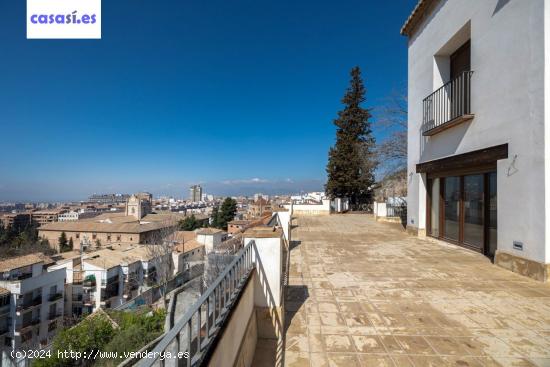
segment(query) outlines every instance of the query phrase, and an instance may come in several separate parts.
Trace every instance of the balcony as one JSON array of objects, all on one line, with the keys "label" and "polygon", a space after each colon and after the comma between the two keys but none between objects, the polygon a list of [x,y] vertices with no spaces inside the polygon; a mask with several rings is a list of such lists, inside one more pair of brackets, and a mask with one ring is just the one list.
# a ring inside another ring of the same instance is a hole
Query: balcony
[{"label": "balcony", "polygon": [[26,302],[22,302],[16,306],[16,313],[19,314],[23,311],[30,309],[39,305],[42,303],[42,295],[39,295],[34,298],[30,301]]},{"label": "balcony", "polygon": [[474,116],[471,112],[471,78],[474,71],[465,71],[455,78],[442,86],[423,100],[423,113],[422,132],[423,136],[432,136],[442,131],[474,118]]},{"label": "balcony", "polygon": [[96,300],[95,301],[95,296],[91,295],[89,295],[85,294],[82,298],[83,305],[86,306],[95,306]]},{"label": "balcony", "polygon": [[39,317],[37,317],[33,319],[28,321],[23,321],[23,323],[18,325],[16,325],[16,330],[18,333],[22,333],[34,326],[39,325],[41,321]]},{"label": "balcony", "polygon": [[48,297],[49,302],[54,302],[59,300],[63,298],[63,293],[61,292],[56,292],[58,293],[50,294],[49,299]]},{"label": "balcony", "polygon": [[8,305],[1,306],[0,309],[0,316],[6,315],[10,313],[10,304],[6,304]]},{"label": "balcony", "polygon": [[72,296],[72,302],[75,303],[81,303],[83,300],[83,295],[81,294],[77,294]]},{"label": "balcony", "polygon": [[50,321],[60,317],[62,317],[62,313],[58,311],[56,312],[50,312],[48,315],[48,320]]},{"label": "balcony", "polygon": [[96,287],[96,281],[95,277],[91,276],[93,277],[86,277],[82,283],[82,287],[85,288],[92,288]]}]

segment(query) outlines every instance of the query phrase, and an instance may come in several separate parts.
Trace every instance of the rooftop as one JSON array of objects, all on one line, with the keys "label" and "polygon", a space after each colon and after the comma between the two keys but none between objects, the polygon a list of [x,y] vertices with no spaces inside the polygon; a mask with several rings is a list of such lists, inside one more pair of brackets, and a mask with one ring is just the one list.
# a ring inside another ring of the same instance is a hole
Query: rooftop
[{"label": "rooftop", "polygon": [[188,241],[196,239],[196,232],[194,231],[176,231],[174,234],[174,238],[177,243],[184,243]]},{"label": "rooftop", "polygon": [[112,245],[107,248],[95,251],[85,255],[82,262],[86,263],[105,269],[109,269],[121,265],[126,265],[141,261],[149,261],[153,256],[153,252],[148,248],[156,245],[123,245],[120,244],[116,245]]},{"label": "rooftop", "polygon": [[202,228],[198,230],[197,231],[196,233],[200,235],[208,235],[220,233],[224,232],[223,230],[215,228],[211,228]]},{"label": "rooftop", "polygon": [[38,228],[42,231],[92,232],[125,233],[142,233],[167,227],[175,224],[180,219],[184,216],[177,214],[149,214],[139,220],[132,216],[127,216],[122,213],[106,213],[101,215],[91,218],[76,221],[48,223]]},{"label": "rooftop", "polygon": [[401,29],[400,34],[407,36],[411,36],[414,30],[421,22],[430,12],[433,7],[440,1],[438,0],[419,0],[417,4],[405,22]]},{"label": "rooftop", "polygon": [[185,243],[181,243],[176,246],[175,249],[177,252],[184,253],[194,250],[201,247],[204,247],[204,244],[201,243],[193,239],[193,240],[186,241]]},{"label": "rooftop", "polygon": [[42,253],[34,253],[26,255],[14,257],[2,260],[0,260],[0,272],[7,272],[11,270],[23,267],[42,262],[46,260],[50,260]]},{"label": "rooftop", "polygon": [[[550,285],[534,281],[494,265],[484,256],[455,246],[411,236],[389,224],[379,223],[364,215],[334,215],[314,217],[298,217],[291,244],[289,282],[285,294],[285,330],[286,336],[284,360],[287,366],[548,366],[550,359]],[[260,344],[260,339],[253,366],[272,366],[268,351],[271,346]]]},{"label": "rooftop", "polygon": [[243,236],[246,238],[277,238],[282,236],[282,230],[274,227],[268,226],[257,226],[249,229],[244,232]]},{"label": "rooftop", "polygon": [[253,221],[247,220],[233,220],[229,222],[228,223],[228,224],[237,225],[247,225],[253,223]]}]

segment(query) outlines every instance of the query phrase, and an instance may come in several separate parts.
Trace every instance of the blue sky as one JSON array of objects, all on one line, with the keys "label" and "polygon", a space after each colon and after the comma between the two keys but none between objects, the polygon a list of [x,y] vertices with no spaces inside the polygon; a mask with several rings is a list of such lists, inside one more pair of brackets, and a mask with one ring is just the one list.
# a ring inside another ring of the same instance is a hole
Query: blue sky
[{"label": "blue sky", "polygon": [[0,200],[79,200],[95,192],[129,192],[147,189],[156,195],[167,194],[186,198],[189,184],[202,183],[208,193],[232,195],[260,191],[273,193],[320,189],[324,183],[327,152],[334,139],[333,118],[341,107],[340,100],[348,84],[350,67],[360,65],[368,91],[366,107],[380,106],[393,90],[406,88],[406,40],[398,31],[417,1],[330,1],[186,0],[152,1],[118,0],[102,1],[102,40],[26,40],[25,1],[0,0],[0,122],[3,152],[0,156]]}]

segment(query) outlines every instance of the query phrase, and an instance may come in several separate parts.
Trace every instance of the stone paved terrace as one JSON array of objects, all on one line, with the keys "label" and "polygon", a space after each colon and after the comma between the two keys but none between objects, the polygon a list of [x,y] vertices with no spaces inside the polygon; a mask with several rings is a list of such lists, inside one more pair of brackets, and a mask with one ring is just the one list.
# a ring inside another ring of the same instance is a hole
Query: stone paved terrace
[{"label": "stone paved terrace", "polygon": [[320,367],[329,366],[550,366],[550,286],[520,276],[496,266],[483,256],[458,247],[410,236],[390,224],[378,223],[366,215],[335,215],[324,217],[303,217],[296,219],[291,253],[289,286],[286,295],[286,338],[284,364],[289,367],[294,366]]}]

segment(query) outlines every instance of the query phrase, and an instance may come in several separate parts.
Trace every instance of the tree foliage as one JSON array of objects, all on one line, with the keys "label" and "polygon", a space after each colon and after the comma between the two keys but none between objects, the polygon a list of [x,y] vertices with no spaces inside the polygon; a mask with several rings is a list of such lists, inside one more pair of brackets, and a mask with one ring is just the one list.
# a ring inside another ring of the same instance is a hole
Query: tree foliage
[{"label": "tree foliage", "polygon": [[336,128],[336,143],[329,151],[329,157],[326,170],[328,178],[325,187],[326,191],[330,198],[341,197],[348,197],[353,208],[359,204],[371,202],[372,198],[372,190],[375,180],[374,174],[377,164],[374,152],[376,146],[369,119],[371,115],[368,109],[361,106],[365,99],[365,89],[358,66],[351,69],[351,79],[350,84],[342,100],[345,109],[338,112],[338,117],[333,121]]},{"label": "tree foliage", "polygon": [[[124,352],[137,351],[162,333],[166,314],[164,310],[150,311],[149,307],[135,312],[109,311],[110,320],[105,314],[95,314],[86,318],[74,327],[60,331],[53,340],[51,357],[34,360],[33,366],[41,367],[60,366],[88,366],[94,364],[101,366],[115,366],[122,362]],[[57,351],[72,351],[94,355],[95,351],[114,352],[118,353],[119,359],[77,360],[58,355]],[[111,321],[114,320],[116,324]]]},{"label": "tree foliage", "polygon": [[196,229],[201,227],[200,223],[196,218],[194,214],[191,215],[179,221],[178,226],[179,230],[184,231],[192,231]]},{"label": "tree foliage", "polygon": [[227,223],[233,220],[237,212],[237,202],[233,198],[227,197],[223,202],[217,216],[217,228],[227,230]]},{"label": "tree foliage", "polygon": [[387,100],[385,104],[379,109],[376,126],[378,130],[382,132],[385,137],[378,145],[376,151],[378,159],[381,163],[378,173],[381,178],[377,184],[376,193],[376,200],[383,201],[390,197],[407,197],[407,98],[405,93],[394,92]]},{"label": "tree foliage", "polygon": [[48,255],[54,254],[55,252],[49,245],[48,241],[38,237],[38,224],[35,222],[29,223],[25,225],[15,225],[4,227],[2,222],[0,222],[0,258],[24,255],[35,252],[42,252]]},{"label": "tree foliage", "polygon": [[407,158],[407,96],[403,93],[394,92],[387,101],[380,109],[377,124],[377,129],[383,131],[386,138],[379,143],[376,151],[381,164],[381,173],[383,176],[394,175],[398,172],[406,170]]},{"label": "tree foliage", "polygon": [[[64,252],[69,251],[69,243],[67,239],[66,233],[63,231],[58,239],[59,249],[60,252]],[[72,250],[72,245],[71,248]]]},{"label": "tree foliage", "polygon": [[214,206],[212,212],[211,216],[211,220],[210,225],[215,228],[218,228],[219,226],[219,221],[218,223],[219,217],[219,210],[218,206]]}]

